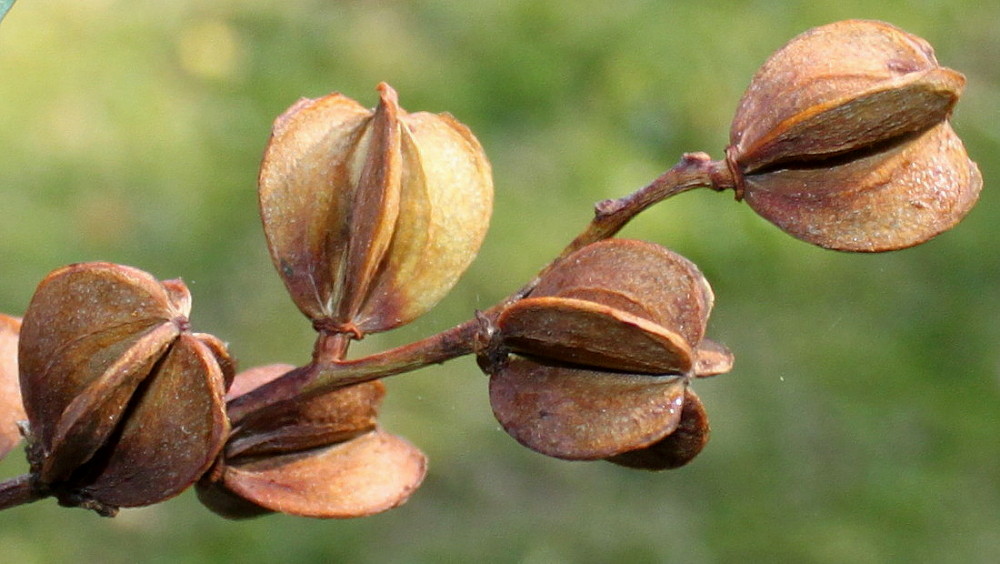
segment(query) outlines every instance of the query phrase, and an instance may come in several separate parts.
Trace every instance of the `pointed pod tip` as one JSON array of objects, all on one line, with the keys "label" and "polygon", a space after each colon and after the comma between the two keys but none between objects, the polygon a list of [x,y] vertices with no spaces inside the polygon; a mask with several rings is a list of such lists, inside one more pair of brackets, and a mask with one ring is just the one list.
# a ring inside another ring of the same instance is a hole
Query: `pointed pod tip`
[{"label": "pointed pod tip", "polygon": [[393,89],[387,82],[381,82],[377,85],[376,89],[380,96],[380,105],[390,105],[398,108],[398,95],[395,89]]}]

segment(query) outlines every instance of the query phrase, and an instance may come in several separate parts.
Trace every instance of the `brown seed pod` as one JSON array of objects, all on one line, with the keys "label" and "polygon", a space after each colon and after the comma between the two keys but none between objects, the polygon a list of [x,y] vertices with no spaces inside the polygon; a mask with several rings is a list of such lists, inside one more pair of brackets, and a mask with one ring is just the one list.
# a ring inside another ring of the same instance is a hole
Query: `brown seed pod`
[{"label": "brown seed pod", "polygon": [[490,165],[471,131],[448,114],[408,113],[399,107],[395,92],[385,83],[379,85],[380,103],[373,112],[338,93],[314,100],[300,100],[275,121],[273,133],[262,163],[259,178],[260,209],[272,258],[298,308],[317,324],[331,330],[359,335],[386,330],[409,322],[429,309],[445,295],[474,257],[485,234],[492,206],[492,181]]},{"label": "brown seed pod", "polygon": [[417,449],[403,439],[379,430],[375,430],[348,441],[313,450],[250,459],[240,464],[224,466],[220,482],[202,481],[198,487],[199,497],[207,507],[226,517],[241,518],[276,512],[316,518],[350,518],[370,515],[391,509],[405,502],[422,481],[426,471],[426,459]]},{"label": "brown seed pod", "polygon": [[19,443],[21,439],[18,423],[27,419],[22,403],[18,379],[17,346],[21,322],[20,318],[0,314],[0,460]]},{"label": "brown seed pod", "polygon": [[86,495],[107,505],[129,507],[150,505],[172,497],[195,483],[211,465],[225,440],[228,429],[221,400],[224,377],[218,362],[209,347],[193,335],[181,334],[150,376],[142,394],[131,401],[129,409],[134,409],[124,421],[120,438],[108,445],[110,449],[97,477],[81,489]]},{"label": "brown seed pod", "polygon": [[[197,485],[198,497],[208,508],[228,518],[245,518],[275,512],[322,518],[344,518],[364,516],[384,511],[403,503],[420,484],[426,472],[426,459],[422,453],[406,441],[381,430],[376,425],[377,408],[384,394],[384,384],[375,381],[275,404],[238,420],[222,457]],[[289,365],[269,365],[242,372],[238,376],[229,399],[238,397],[292,370]]]},{"label": "brown seed pod", "polygon": [[92,506],[112,512],[114,507],[148,505],[175,495],[192,484],[209,467],[223,444],[229,428],[222,404],[227,368],[233,365],[220,342],[210,337],[191,334],[188,329],[190,294],[180,281],[161,283],[141,270],[105,263],[83,263],[62,268],[48,275],[37,288],[23,320],[19,350],[20,381],[31,432],[29,455],[36,480],[67,504]]},{"label": "brown seed pod", "polygon": [[[376,428],[377,410],[385,394],[385,387],[380,380],[339,389],[333,392],[306,398],[296,398],[270,405],[265,409],[254,412],[233,423],[236,427],[227,442],[226,455],[228,459],[298,451],[346,441]],[[270,371],[272,376],[277,377],[289,371],[285,365],[270,365],[242,373],[252,378],[256,377],[253,372]]]},{"label": "brown seed pod", "polygon": [[957,224],[976,202],[982,183],[981,175],[947,122],[965,84],[964,75],[938,65],[931,47],[923,40],[882,22],[849,20],[812,29],[796,37],[770,57],[753,78],[732,122],[727,158],[739,193],[755,211],[796,238],[837,250],[876,252],[917,245]]},{"label": "brown seed pod", "polygon": [[490,398],[495,416],[507,432],[524,445],[546,455],[573,460],[603,459],[650,447],[666,440],[681,422],[689,377],[719,374],[732,368],[732,356],[726,348],[703,337],[713,299],[710,287],[694,265],[678,255],[648,242],[612,239],[590,245],[566,258],[543,276],[529,296],[511,305],[497,318],[496,325],[504,349],[517,354],[509,358],[482,363],[490,373]]}]

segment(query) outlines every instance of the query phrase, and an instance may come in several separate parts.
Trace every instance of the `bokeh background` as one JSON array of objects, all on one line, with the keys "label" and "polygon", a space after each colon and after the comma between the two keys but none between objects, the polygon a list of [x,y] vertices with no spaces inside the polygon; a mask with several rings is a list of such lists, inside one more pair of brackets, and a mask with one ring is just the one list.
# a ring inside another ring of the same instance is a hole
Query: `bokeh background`
[{"label": "bokeh background", "polygon": [[[204,510],[190,492],[154,507],[124,511],[113,521],[46,501],[0,513],[0,560],[7,562],[611,562],[995,562],[1000,560],[1000,253],[996,252],[1000,160],[1000,3],[977,0],[865,1],[507,1],[19,0],[0,27],[0,311],[22,314],[39,279],[66,262],[105,260],[134,265],[162,278],[183,277],[194,293],[194,326],[226,339],[244,367],[276,361],[305,363],[313,336],[272,270],[257,217],[254,176],[272,119],[298,98],[338,90],[373,106],[377,81],[390,81],[408,110],[450,111],[475,130],[495,166],[496,206],[490,234],[476,262],[441,306],[409,327],[364,340],[356,354],[404,343],[457,324],[521,285],[587,223],[596,200],[623,195],[653,179],[688,150],[721,156],[733,110],[754,70],[774,49],[809,27],[851,17],[886,19],[931,41],[942,63],[966,73],[970,83],[955,115],[956,127],[987,180],[980,203],[957,229],[915,249],[869,257],[822,251],[784,235],[728,196],[700,190],[648,210],[623,233],[667,245],[700,264],[718,295],[709,334],[737,353],[733,373],[696,384],[714,425],[709,447],[689,467],[665,473],[636,472],[603,463],[570,463],[539,456],[515,444],[492,419],[484,378],[468,358],[391,379],[383,422],[427,451],[432,463],[427,481],[406,505],[377,517],[348,521],[321,521],[281,516],[231,523]],[[0,475],[13,476],[26,470],[17,451],[0,464]]]}]

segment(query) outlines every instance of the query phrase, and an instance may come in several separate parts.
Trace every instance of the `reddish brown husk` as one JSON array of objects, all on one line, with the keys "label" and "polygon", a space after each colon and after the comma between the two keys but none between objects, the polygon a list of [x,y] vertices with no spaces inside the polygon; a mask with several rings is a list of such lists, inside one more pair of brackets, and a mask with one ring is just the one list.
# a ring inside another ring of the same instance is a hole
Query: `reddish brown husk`
[{"label": "reddish brown husk", "polygon": [[508,433],[527,447],[546,455],[571,460],[596,460],[650,445],[672,432],[679,421],[687,382],[685,377],[630,374],[577,368],[516,356],[490,379],[490,401],[497,419]]},{"label": "reddish brown husk", "polygon": [[[730,369],[733,355],[720,344],[702,339],[713,300],[711,289],[695,266],[682,257],[649,242],[611,239],[580,249],[546,273],[529,296],[512,305],[496,319],[503,347],[516,355],[496,360],[492,351],[484,364],[490,373],[490,400],[496,417],[507,432],[524,445],[546,455],[573,460],[605,459],[662,444],[661,451],[677,446],[676,460],[690,460],[696,452],[690,439],[667,440],[682,422],[686,393],[690,377],[719,374]],[[685,433],[693,434],[696,424],[688,422]]]},{"label": "reddish brown husk", "polygon": [[[366,516],[391,509],[405,502],[421,483],[426,472],[426,459],[420,451],[403,439],[376,429],[347,441],[311,450],[251,459],[223,467],[221,481],[225,490],[264,510],[318,518],[350,518]],[[245,514],[231,514],[223,516],[236,517],[253,516]]]},{"label": "reddish brown husk", "polygon": [[[297,398],[272,405],[234,422],[237,426],[227,443],[226,456],[230,459],[299,451],[346,441],[374,429],[376,425],[377,409],[385,394],[385,386],[381,381],[376,381],[348,387],[332,392],[305,399]],[[263,367],[251,370],[260,371],[271,370],[272,374],[282,374],[287,371],[284,365],[273,365],[275,368]]]},{"label": "reddish brown husk", "polygon": [[126,420],[120,438],[113,444],[99,478],[83,489],[88,495],[107,504],[117,506],[140,506],[152,504],[173,496],[190,486],[209,468],[226,439],[228,425],[223,410],[222,397],[224,380],[222,371],[208,347],[192,335],[180,335],[160,364],[141,397],[134,400],[133,411]]},{"label": "reddish brown husk", "polygon": [[552,297],[525,298],[507,308],[497,320],[504,335],[505,344],[512,350],[572,364],[630,372],[656,374],[685,373],[690,370],[693,359],[692,351],[684,338],[647,319],[593,301]]},{"label": "reddish brown husk", "polygon": [[560,263],[543,277],[531,293],[530,297],[555,296],[588,300],[588,293],[595,294],[591,299],[657,323],[680,334],[690,345],[702,341],[708,317],[714,302],[714,294],[696,265],[684,257],[661,246],[644,241],[624,239],[611,239],[584,247]]},{"label": "reddish brown husk", "polygon": [[837,250],[875,252],[898,249],[918,244],[956,225],[977,201],[983,178],[947,122],[966,82],[962,74],[937,64],[932,48],[925,41],[882,22],[850,20],[808,30],[771,56],[754,77],[733,119],[727,157],[739,193],[756,212],[800,240]]},{"label": "reddish brown husk", "polygon": [[190,294],[179,280],[161,284],[144,271],[107,263],[84,263],[62,268],[50,274],[41,282],[25,314],[19,348],[20,378],[30,429],[29,457],[38,487],[58,497],[63,504],[86,506],[110,515],[117,507],[147,505],[169,498],[192,484],[212,465],[229,431],[221,400],[232,363],[218,339],[188,332]]},{"label": "reddish brown husk", "polygon": [[685,465],[698,455],[708,442],[710,430],[707,414],[700,399],[689,387],[685,393],[680,420],[676,429],[663,439],[647,447],[627,452],[608,458],[609,462],[628,467],[656,471],[677,468]]}]

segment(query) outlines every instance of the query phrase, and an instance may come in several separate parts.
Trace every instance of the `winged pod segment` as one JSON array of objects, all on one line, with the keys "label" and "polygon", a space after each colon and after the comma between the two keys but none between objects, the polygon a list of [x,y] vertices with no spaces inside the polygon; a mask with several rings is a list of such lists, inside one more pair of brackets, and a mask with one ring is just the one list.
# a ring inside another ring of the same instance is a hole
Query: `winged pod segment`
[{"label": "winged pod segment", "polygon": [[[208,508],[228,518],[245,518],[275,512],[322,518],[345,518],[369,515],[390,509],[404,502],[421,483],[426,471],[426,459],[422,452],[405,440],[382,430],[376,423],[377,410],[386,390],[380,380],[337,389],[321,394],[287,401],[270,409],[233,421],[235,428],[216,466],[200,480],[197,486],[198,496]],[[290,365],[268,365],[240,372],[227,397],[233,399],[293,370]]]}]

